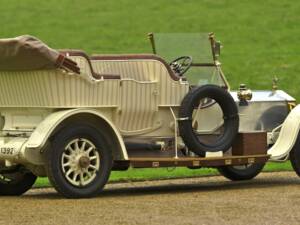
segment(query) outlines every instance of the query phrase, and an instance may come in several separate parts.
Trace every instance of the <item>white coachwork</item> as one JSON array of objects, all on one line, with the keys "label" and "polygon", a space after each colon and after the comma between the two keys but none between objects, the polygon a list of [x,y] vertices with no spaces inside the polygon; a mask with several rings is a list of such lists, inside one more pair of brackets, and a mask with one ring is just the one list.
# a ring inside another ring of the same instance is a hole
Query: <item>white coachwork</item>
[{"label": "white coachwork", "polygon": [[[269,157],[266,153],[268,144],[273,146],[268,152],[273,160],[280,160],[287,157],[296,142],[300,127],[300,105],[290,111],[296,100],[282,90],[262,91],[252,91],[242,84],[238,92],[231,91],[222,70],[218,59],[220,44],[215,41],[212,33],[204,39],[210,43],[205,54],[213,56],[210,61],[201,62],[194,54],[194,44],[190,55],[175,55],[175,60],[166,62],[167,58],[151,54],[121,55],[95,55],[90,57],[80,50],[53,50],[44,45],[50,51],[55,53],[55,58],[51,57],[51,67],[38,67],[33,61],[31,67],[26,67],[27,58],[22,55],[12,65],[23,66],[19,69],[12,66],[8,68],[3,59],[0,63],[0,167],[5,172],[10,170],[26,176],[31,173],[32,179],[30,185],[24,187],[22,193],[31,187],[37,176],[48,176],[52,184],[59,192],[68,197],[88,197],[98,193],[107,181],[111,170],[125,170],[132,166],[136,168],[186,166],[190,168],[209,167],[235,169],[234,166],[245,165],[242,177],[238,171],[235,175],[242,179],[248,179],[260,171]],[[40,40],[29,38],[35,43],[32,47],[34,51],[39,44]],[[244,176],[254,164],[255,174],[250,169],[250,175]],[[275,128],[282,124],[279,136]],[[14,52],[9,52],[10,58],[14,56]],[[251,97],[245,99],[246,91]],[[193,43],[189,40],[183,43]]]},{"label": "white coachwork", "polygon": [[281,129],[278,137],[277,140],[273,146],[268,150],[268,154],[272,155],[271,156],[271,160],[278,161],[283,160],[287,158],[295,143],[298,137],[299,132],[300,128],[300,105],[298,105],[291,111],[285,120],[281,127]]},{"label": "white coachwork", "polygon": [[[18,147],[16,151],[20,154],[14,161],[26,160],[41,164],[44,163],[37,153],[35,157],[30,157],[33,151],[43,148],[48,139],[57,126],[68,117],[81,113],[89,113],[105,120],[116,133],[121,152],[119,159],[128,159],[128,155],[122,138],[139,136],[144,137],[163,137],[174,136],[174,119],[169,110],[171,106],[176,114],[182,100],[189,90],[189,83],[181,79],[176,80],[172,79],[164,64],[158,60],[150,59],[139,59],[135,60],[123,59],[100,60],[96,59],[91,60],[94,70],[100,73],[110,73],[120,75],[120,79],[94,79],[88,60],[81,56],[70,56],[79,66],[81,73],[77,74],[64,71],[60,69],[29,71],[1,71],[0,96],[1,113],[5,119],[5,125],[4,130],[23,133],[21,132],[26,131],[27,139],[22,146]],[[199,133],[211,133],[222,125],[220,110],[215,106],[202,109],[201,113],[197,114],[197,120],[201,125]],[[244,117],[243,111],[256,107],[254,103],[267,105],[276,95],[269,95],[263,99],[255,99],[258,92],[254,92],[254,100],[249,102],[252,107],[240,107],[241,112],[240,128],[243,130],[254,129],[253,119]],[[276,143],[270,152],[279,157],[279,150],[274,150],[280,143]],[[1,141],[6,145],[14,145],[12,140],[5,139]],[[283,134],[279,137],[281,143],[287,133],[282,129]],[[208,115],[220,119],[207,120]],[[285,103],[277,100],[278,104],[272,101],[272,105]],[[26,149],[30,149],[30,154],[26,154]],[[296,139],[296,133],[291,136]],[[2,153],[1,158],[7,158]],[[295,140],[291,140],[290,147]],[[234,99],[236,94],[232,92]],[[261,109],[261,105],[256,105]],[[293,126],[298,125],[294,122]],[[294,101],[291,97],[290,101]],[[276,92],[285,93],[280,91]]]}]

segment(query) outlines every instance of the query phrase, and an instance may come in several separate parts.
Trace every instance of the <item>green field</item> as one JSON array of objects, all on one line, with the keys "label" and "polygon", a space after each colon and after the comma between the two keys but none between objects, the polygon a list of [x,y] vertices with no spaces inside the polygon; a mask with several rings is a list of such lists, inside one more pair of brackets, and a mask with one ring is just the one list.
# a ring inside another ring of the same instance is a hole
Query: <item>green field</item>
[{"label": "green field", "polygon": [[174,0],[104,0],[100,1],[96,0],[81,1],[77,0],[51,0],[47,1],[31,0],[22,1],[12,0],[0,0],[0,14],[1,22],[0,37],[10,37],[22,34],[33,34],[55,48],[68,48],[83,49],[89,53],[139,53],[152,51],[145,35],[149,32],[215,32],[217,37],[224,45],[222,57],[223,69],[233,89],[236,89],[241,82],[248,84],[253,89],[270,89],[272,76],[276,75],[280,78],[279,87],[296,97],[300,97],[298,76],[300,72],[298,64],[300,60],[299,28],[300,20],[300,1],[294,0],[267,0],[263,1],[257,0],[248,1],[222,0],[188,0],[184,1]]},{"label": "green field", "polygon": [[[237,89],[240,83],[245,83],[252,89],[270,89],[272,77],[276,75],[279,79],[279,87],[298,99],[300,95],[299,85],[300,81],[299,75],[300,47],[299,39],[300,33],[300,1],[292,0],[239,1],[231,0],[188,0],[184,1],[174,0],[118,0],[92,0],[86,1],[72,0],[50,0],[46,1],[34,0],[19,1],[15,0],[0,0],[0,15],[1,21],[0,38],[11,37],[23,34],[30,34],[38,37],[54,48],[63,48],[82,49],[90,53],[147,53],[152,51],[145,35],[149,32],[215,32],[217,39],[221,40],[224,46],[221,57],[224,71],[233,89]],[[176,169],[173,173],[163,169],[156,170],[131,170],[127,172],[114,172],[110,180],[118,180],[120,176],[131,179],[142,176],[148,178],[160,176],[164,177],[177,176],[191,176],[216,172],[203,170]],[[267,169],[289,169],[289,165],[283,164],[276,165],[270,164]],[[45,182],[41,179],[38,184]]]}]

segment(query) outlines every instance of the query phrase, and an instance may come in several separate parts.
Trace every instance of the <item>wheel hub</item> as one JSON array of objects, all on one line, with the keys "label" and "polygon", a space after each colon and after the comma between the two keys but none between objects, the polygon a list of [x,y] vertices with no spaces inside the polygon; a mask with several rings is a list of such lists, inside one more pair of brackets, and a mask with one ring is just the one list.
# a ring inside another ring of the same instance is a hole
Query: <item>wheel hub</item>
[{"label": "wheel hub", "polygon": [[79,159],[79,166],[83,169],[89,168],[87,167],[90,165],[90,161],[88,157],[86,156],[81,156]]},{"label": "wheel hub", "polygon": [[81,187],[89,184],[96,178],[97,172],[100,168],[100,158],[99,153],[94,144],[90,140],[77,138],[69,142],[66,146],[62,155],[61,160],[61,165],[63,174],[68,182],[70,182],[72,185]]}]

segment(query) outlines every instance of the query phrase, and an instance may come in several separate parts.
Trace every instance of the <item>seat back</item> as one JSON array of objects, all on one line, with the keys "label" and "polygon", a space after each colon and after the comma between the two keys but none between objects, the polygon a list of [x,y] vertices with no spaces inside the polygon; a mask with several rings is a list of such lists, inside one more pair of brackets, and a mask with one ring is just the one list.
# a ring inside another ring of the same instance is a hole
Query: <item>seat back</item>
[{"label": "seat back", "polygon": [[140,54],[138,55],[96,55],[91,57],[91,61],[94,68],[98,73],[115,73],[120,74],[121,78],[133,79],[139,81],[158,81],[163,77],[172,81],[177,81],[181,78],[175,74],[167,63],[163,59],[158,56],[150,54]]}]

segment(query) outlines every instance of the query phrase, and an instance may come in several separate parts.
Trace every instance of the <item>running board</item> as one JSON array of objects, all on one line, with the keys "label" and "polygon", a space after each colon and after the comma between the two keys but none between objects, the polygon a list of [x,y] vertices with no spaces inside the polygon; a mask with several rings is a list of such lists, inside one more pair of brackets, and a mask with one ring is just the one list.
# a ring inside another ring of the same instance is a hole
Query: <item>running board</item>
[{"label": "running board", "polygon": [[[257,163],[263,163],[267,162],[271,155],[249,155],[247,156],[236,156],[214,157],[205,158],[197,157],[193,157],[171,158],[131,158],[126,161],[131,167],[136,168],[147,168],[170,167],[214,167],[230,165],[241,165]],[[120,162],[125,163],[125,161],[118,161]]]}]

